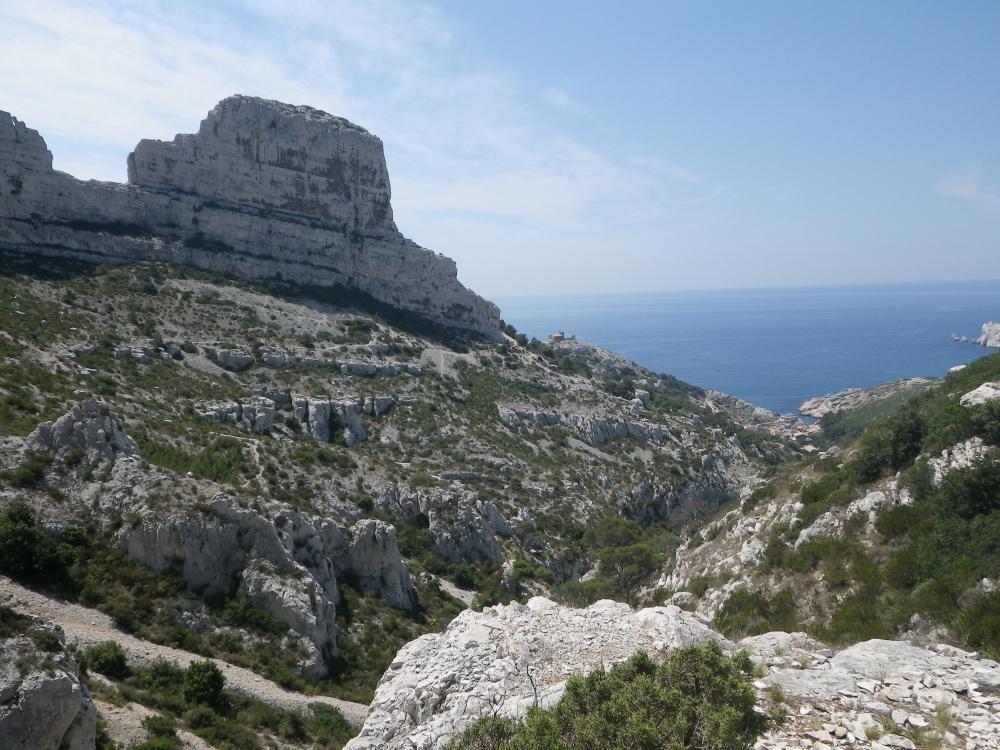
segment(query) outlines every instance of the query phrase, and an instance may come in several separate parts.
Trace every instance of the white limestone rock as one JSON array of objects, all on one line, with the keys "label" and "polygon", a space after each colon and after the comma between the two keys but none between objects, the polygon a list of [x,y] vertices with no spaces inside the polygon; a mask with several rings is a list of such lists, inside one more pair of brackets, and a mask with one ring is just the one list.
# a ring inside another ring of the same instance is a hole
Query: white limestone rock
[{"label": "white limestone rock", "polygon": [[988,322],[983,324],[980,337],[975,341],[980,345],[986,347],[1000,347],[1000,323],[994,322]]},{"label": "white limestone rock", "polygon": [[96,710],[86,689],[79,679],[77,666],[63,648],[64,638],[61,629],[34,619],[29,627],[55,631],[61,646],[57,652],[42,651],[29,637],[22,635],[0,640],[0,746],[12,750],[89,750],[94,748],[97,716]]},{"label": "white limestone rock", "polygon": [[424,635],[401,649],[380,682],[367,719],[358,737],[346,746],[352,750],[427,750],[440,747],[482,715],[496,713],[518,719],[533,705],[551,706],[560,699],[566,678],[623,661],[638,650],[656,653],[716,639],[728,650],[733,646],[697,618],[671,605],[633,611],[627,605],[604,600],[584,609],[565,608],[539,596],[524,605],[516,603],[484,609],[480,614],[468,609],[451,622],[444,633]]},{"label": "white limestone rock", "polygon": [[414,490],[406,485],[385,485],[374,488],[372,493],[376,507],[389,514],[404,519],[409,523],[428,527],[435,540],[435,552],[448,562],[472,562],[485,561],[500,563],[504,559],[496,537],[510,537],[514,533],[509,524],[495,504],[482,499],[476,491],[440,488],[422,488]]},{"label": "white limestone rock", "polygon": [[[964,395],[960,399],[960,405],[967,407],[972,407],[980,405],[1000,399],[1000,382],[986,382]],[[1000,346],[1000,341],[999,339],[996,346]]]},{"label": "white limestone rock", "polygon": [[254,281],[274,280],[317,287],[352,286],[383,302],[419,314],[437,322],[499,338],[499,309],[459,284],[455,262],[403,238],[392,221],[389,179],[380,140],[359,126],[315,109],[245,96],[232,96],[221,101],[206,117],[197,133],[179,135],[169,142],[142,140],[128,159],[128,184],[84,182],[52,169],[52,157],[40,135],[5,112],[0,113],[0,248],[36,254],[114,263],[142,260],[170,261]]},{"label": "white limestone rock", "polygon": [[273,400],[263,396],[255,396],[244,402],[230,401],[224,401],[205,403],[198,406],[198,413],[201,418],[209,421],[238,424],[254,432],[265,434],[272,430],[275,411],[275,404]]},{"label": "white limestone rock", "polygon": [[341,431],[345,443],[349,448],[368,439],[368,432],[362,420],[363,403],[357,396],[338,399],[331,404],[332,411],[331,413]]},{"label": "white limestone rock", "polygon": [[93,398],[75,406],[53,423],[45,422],[40,424],[28,437],[25,443],[25,451],[30,453],[39,452],[51,453],[57,460],[85,459],[89,462],[104,460],[114,462],[119,456],[138,455],[138,447],[132,438],[125,433],[121,420],[104,404]]},{"label": "white limestone rock", "polygon": [[973,437],[942,451],[940,455],[930,458],[928,462],[932,472],[932,481],[936,486],[942,482],[948,473],[956,469],[962,469],[969,468],[973,463],[991,450],[991,446],[986,445],[980,437]]},{"label": "white limestone rock", "polygon": [[410,578],[409,571],[402,562],[398,546],[395,527],[375,519],[365,519],[356,523],[350,532],[349,551],[350,570],[363,588],[380,592],[383,599],[391,606],[405,610],[413,610],[417,604],[417,595]]},{"label": "white limestone rock", "polygon": [[317,650],[299,666],[303,676],[317,678],[324,676],[327,672],[326,661],[338,656],[335,600],[331,600],[312,577],[300,566],[280,568],[264,560],[253,560],[243,571],[238,592],[249,599],[256,607],[269,614],[309,641]]},{"label": "white limestone rock", "polygon": [[369,397],[365,399],[364,405],[363,409],[364,413],[374,416],[380,416],[389,410],[395,404],[395,400],[391,396],[379,395],[380,396]]}]

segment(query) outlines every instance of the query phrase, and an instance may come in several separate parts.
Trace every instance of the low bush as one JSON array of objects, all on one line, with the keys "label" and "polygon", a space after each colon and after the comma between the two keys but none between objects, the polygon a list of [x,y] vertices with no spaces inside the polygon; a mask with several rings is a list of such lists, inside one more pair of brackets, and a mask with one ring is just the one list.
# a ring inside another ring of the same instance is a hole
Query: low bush
[{"label": "low bush", "polygon": [[779,589],[772,597],[763,591],[752,591],[741,587],[731,593],[715,617],[715,624],[719,631],[732,638],[740,638],[775,631],[794,632],[800,628],[796,617],[795,596],[790,588]]},{"label": "low bush", "polygon": [[118,643],[111,641],[106,641],[86,648],[82,654],[82,664],[87,669],[114,679],[124,679],[131,674],[126,655],[124,651]]},{"label": "low bush", "polygon": [[225,685],[225,678],[219,667],[213,661],[205,660],[192,663],[185,671],[182,683],[182,693],[186,701],[190,704],[201,704],[213,707],[218,707],[222,704],[223,689]]},{"label": "low bush", "polygon": [[16,487],[30,487],[38,484],[45,478],[45,472],[52,460],[47,454],[39,453],[32,453],[21,464],[14,469],[2,472],[2,478]]},{"label": "low bush", "polygon": [[744,653],[728,657],[715,642],[702,646],[693,646],[676,650],[660,665],[640,651],[627,661],[606,671],[598,669],[586,676],[571,677],[561,702],[551,709],[531,708],[522,724],[485,716],[447,747],[452,750],[618,750],[748,750],[777,719],[754,711],[755,693],[751,680],[752,664]]}]

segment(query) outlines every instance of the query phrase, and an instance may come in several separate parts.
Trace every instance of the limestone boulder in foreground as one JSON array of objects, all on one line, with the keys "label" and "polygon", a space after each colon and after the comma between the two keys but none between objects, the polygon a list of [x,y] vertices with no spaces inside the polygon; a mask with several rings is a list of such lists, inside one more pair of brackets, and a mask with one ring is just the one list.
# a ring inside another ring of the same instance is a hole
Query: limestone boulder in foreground
[{"label": "limestone boulder in foreground", "polygon": [[367,720],[359,736],[346,746],[352,750],[426,749],[442,747],[483,715],[523,716],[532,705],[551,706],[560,700],[567,678],[623,661],[637,651],[666,652],[683,646],[716,640],[729,650],[734,646],[695,616],[672,605],[633,611],[626,604],[602,600],[585,609],[566,608],[540,596],[523,605],[514,603],[484,609],[482,613],[466,610],[443,633],[425,635],[403,647],[381,680]]}]

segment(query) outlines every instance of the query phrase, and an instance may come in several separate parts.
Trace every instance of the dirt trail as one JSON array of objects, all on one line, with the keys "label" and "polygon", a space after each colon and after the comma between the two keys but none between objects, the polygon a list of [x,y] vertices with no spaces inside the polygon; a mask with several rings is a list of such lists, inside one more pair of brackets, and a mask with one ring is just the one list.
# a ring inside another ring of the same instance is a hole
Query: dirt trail
[{"label": "dirt trail", "polygon": [[[181,650],[144,641],[122,632],[115,627],[110,617],[95,610],[58,600],[30,590],[0,575],[0,604],[54,622],[64,630],[67,644],[76,643],[83,647],[106,641],[115,641],[137,662],[147,664],[159,659],[164,659],[183,667],[203,657]],[[339,709],[351,726],[361,727],[368,712],[368,706],[326,696],[309,696],[287,690],[249,670],[217,659],[213,659],[225,675],[228,689],[234,690],[272,705],[293,710],[305,710],[310,703],[324,703]]]}]

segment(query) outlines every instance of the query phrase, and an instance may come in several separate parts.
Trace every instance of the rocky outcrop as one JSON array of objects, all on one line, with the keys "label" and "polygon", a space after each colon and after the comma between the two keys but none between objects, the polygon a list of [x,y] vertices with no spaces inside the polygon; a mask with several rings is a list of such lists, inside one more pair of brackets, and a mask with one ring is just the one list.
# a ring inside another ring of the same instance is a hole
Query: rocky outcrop
[{"label": "rocky outcrop", "polygon": [[1000,347],[1000,323],[994,322],[988,322],[983,324],[980,337],[976,339],[976,343],[985,347]]},{"label": "rocky outcrop", "polygon": [[[571,414],[565,415],[526,407],[497,404],[499,420],[509,427],[516,429],[526,424],[544,427],[562,425],[573,431],[584,441],[597,447],[611,440],[632,438],[640,442],[660,445],[677,440],[670,431],[662,425],[648,421],[627,419],[621,416],[590,414]],[[643,399],[635,398],[634,403],[640,413],[644,405]]]},{"label": "rocky outcrop", "polygon": [[632,611],[627,605],[604,600],[584,609],[565,608],[538,596],[524,605],[513,603],[484,609],[480,614],[468,609],[451,622],[444,633],[424,635],[401,649],[380,682],[368,717],[359,735],[347,747],[353,750],[438,749],[484,714],[522,717],[531,706],[553,706],[561,697],[567,677],[621,662],[638,650],[661,653],[686,645],[716,640],[732,649],[732,645],[694,616],[671,606]]},{"label": "rocky outcrop", "polygon": [[950,448],[942,450],[940,454],[929,458],[928,463],[932,473],[932,480],[935,485],[939,485],[950,471],[957,469],[966,469],[972,466],[977,460],[986,455],[995,448],[985,443],[980,437],[974,437],[956,444]]},{"label": "rocky outcrop", "polygon": [[357,396],[348,396],[335,399],[321,398],[313,398],[292,394],[293,414],[309,435],[322,442],[331,442],[337,430],[348,448],[367,439],[368,433],[362,419],[362,413],[366,412],[364,400]]},{"label": "rocky outcrop", "polygon": [[142,140],[128,159],[128,184],[84,182],[52,169],[52,157],[41,136],[7,113],[0,112],[0,249],[110,263],[144,260],[169,261],[254,281],[277,280],[316,287],[351,286],[378,300],[444,324],[499,337],[499,310],[458,283],[455,263],[402,237],[392,220],[389,179],[380,140],[357,125],[315,109],[245,96],[225,98],[209,113],[196,134],[176,136],[172,142]]},{"label": "rocky outcrop", "polygon": [[501,563],[504,557],[495,537],[510,537],[514,532],[495,504],[481,498],[477,492],[468,490],[455,491],[441,488],[414,489],[401,485],[387,485],[376,489],[373,494],[376,506],[381,510],[414,525],[427,527],[435,539],[435,552],[446,561],[458,563],[484,561]]},{"label": "rocky outcrop", "polygon": [[417,598],[407,569],[401,560],[395,527],[378,520],[367,519],[357,522],[350,531],[349,554],[349,570],[362,588],[381,592],[383,599],[392,606],[400,609],[411,610],[417,605]]},{"label": "rocky outcrop", "polygon": [[986,382],[979,386],[975,389],[963,395],[960,399],[960,405],[967,407],[972,407],[981,405],[995,400],[1000,399],[1000,382]]},{"label": "rocky outcrop", "polygon": [[[13,615],[23,626],[24,633],[0,639],[0,745],[9,750],[88,750],[94,748],[97,716],[89,694],[79,678],[77,665],[65,650],[62,631],[53,625],[21,616]],[[44,641],[38,635],[48,635]]]},{"label": "rocky outcrop", "polygon": [[800,413],[817,419],[829,414],[856,410],[881,400],[906,393],[914,395],[938,383],[940,379],[923,377],[914,377],[882,383],[868,388],[851,388],[837,392],[809,399],[800,405]]},{"label": "rocky outcrop", "polygon": [[275,412],[275,401],[263,396],[257,396],[242,402],[234,401],[224,401],[201,404],[198,408],[199,417],[208,421],[236,423],[256,433],[269,433],[272,429]]},{"label": "rocky outcrop", "polygon": [[927,745],[995,750],[1000,747],[1000,664],[942,643],[926,649],[904,641],[868,640],[837,652],[804,633],[770,632],[732,644],[705,625],[702,619],[671,606],[633,611],[623,604],[603,600],[585,609],[571,609],[537,597],[526,603],[463,612],[443,633],[425,635],[401,648],[380,682],[369,715],[359,735],[347,747],[351,750],[439,750],[484,714],[521,718],[532,706],[549,707],[561,700],[567,678],[613,665],[641,649],[659,660],[678,647],[715,640],[727,651],[745,650],[757,665],[759,676],[754,683],[761,711],[777,700],[790,701],[795,708],[755,746],[776,750],[866,747],[917,750],[907,735],[918,737]]},{"label": "rocky outcrop", "polygon": [[302,672],[311,675],[323,674],[327,660],[337,655],[335,608],[340,599],[338,578],[349,575],[363,588],[378,594],[391,606],[411,610],[417,605],[417,595],[399,552],[394,528],[378,520],[363,520],[348,530],[320,517],[311,516],[275,502],[263,507],[246,507],[224,494],[197,508],[176,508],[167,514],[145,507],[139,497],[120,506],[137,520],[116,532],[119,545],[134,559],[153,570],[180,574],[194,593],[206,598],[242,593],[312,644],[315,652],[302,663]]},{"label": "rocky outcrop", "polygon": [[268,613],[304,638],[308,653],[298,666],[304,677],[319,678],[327,673],[327,661],[337,655],[337,642],[336,607],[314,578],[303,574],[300,568],[281,569],[263,560],[253,560],[243,571],[238,593],[248,598],[256,608]]},{"label": "rocky outcrop", "polygon": [[254,362],[253,356],[249,353],[241,350],[233,349],[222,349],[215,352],[215,358],[219,365],[227,370],[236,371],[241,371],[250,367]]},{"label": "rocky outcrop", "polygon": [[121,455],[134,455],[138,453],[138,446],[124,431],[120,419],[110,411],[108,407],[95,399],[91,399],[76,406],[53,423],[46,422],[39,425],[28,437],[25,444],[26,451],[51,453],[58,460],[69,460],[73,462],[106,460],[112,462]]}]

